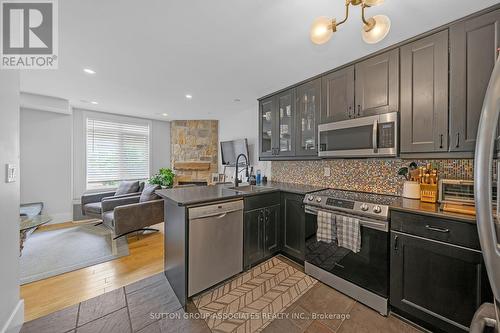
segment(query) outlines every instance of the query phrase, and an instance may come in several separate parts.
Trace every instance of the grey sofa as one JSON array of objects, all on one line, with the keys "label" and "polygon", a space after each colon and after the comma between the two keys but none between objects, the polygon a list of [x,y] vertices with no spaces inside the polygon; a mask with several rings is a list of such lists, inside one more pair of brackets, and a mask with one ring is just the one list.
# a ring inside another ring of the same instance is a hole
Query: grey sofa
[{"label": "grey sofa", "polygon": [[104,225],[112,229],[115,235],[114,239],[124,236],[137,231],[158,231],[157,229],[149,228],[148,227],[159,223],[164,222],[164,201],[157,196],[154,192],[157,188],[151,185],[147,185],[141,196],[130,196],[126,198],[108,199],[102,201],[102,220]]},{"label": "grey sofa", "polygon": [[[81,198],[81,207],[83,215],[92,218],[101,219],[103,211],[102,208],[102,202],[108,200],[123,200],[124,204],[128,203],[127,198],[136,196],[140,196],[144,187],[144,182],[140,182],[138,188],[134,189],[133,192],[122,194],[116,195],[117,191],[112,191],[96,193],[84,194]],[[130,184],[132,182],[122,182]],[[115,203],[118,201],[114,201]]]}]

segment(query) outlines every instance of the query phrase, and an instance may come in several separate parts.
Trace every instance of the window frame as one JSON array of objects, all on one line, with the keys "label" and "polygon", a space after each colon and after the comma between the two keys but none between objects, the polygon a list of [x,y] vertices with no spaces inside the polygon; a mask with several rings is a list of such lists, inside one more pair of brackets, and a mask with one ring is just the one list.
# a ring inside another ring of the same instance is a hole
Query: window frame
[{"label": "window frame", "polygon": [[115,190],[118,186],[98,186],[89,188],[87,167],[88,161],[87,128],[87,124],[89,119],[100,121],[129,124],[132,125],[148,126],[149,131],[148,138],[148,178],[144,179],[140,179],[140,181],[144,181],[151,177],[152,159],[152,142],[153,130],[152,121],[144,119],[96,112],[84,112],[82,117],[83,137],[83,168],[84,172],[83,176],[84,184],[84,193],[97,193]]}]

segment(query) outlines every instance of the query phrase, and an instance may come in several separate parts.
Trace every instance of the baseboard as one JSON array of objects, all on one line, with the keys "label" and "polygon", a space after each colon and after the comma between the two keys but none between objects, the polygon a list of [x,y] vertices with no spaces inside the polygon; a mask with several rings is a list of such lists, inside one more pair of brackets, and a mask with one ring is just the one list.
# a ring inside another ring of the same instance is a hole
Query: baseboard
[{"label": "baseboard", "polygon": [[0,332],[1,333],[19,333],[21,329],[24,322],[24,299],[20,299],[17,304],[4,326]]}]

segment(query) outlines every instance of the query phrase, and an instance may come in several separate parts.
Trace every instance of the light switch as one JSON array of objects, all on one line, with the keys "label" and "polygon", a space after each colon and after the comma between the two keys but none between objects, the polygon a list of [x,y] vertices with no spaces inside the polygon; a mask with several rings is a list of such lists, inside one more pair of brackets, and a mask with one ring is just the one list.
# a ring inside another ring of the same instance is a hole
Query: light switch
[{"label": "light switch", "polygon": [[16,174],[17,169],[15,164],[6,164],[6,181],[7,183],[11,183],[16,181]]},{"label": "light switch", "polygon": [[324,176],[326,177],[330,177],[331,175],[331,171],[330,167],[325,167],[324,170]]}]

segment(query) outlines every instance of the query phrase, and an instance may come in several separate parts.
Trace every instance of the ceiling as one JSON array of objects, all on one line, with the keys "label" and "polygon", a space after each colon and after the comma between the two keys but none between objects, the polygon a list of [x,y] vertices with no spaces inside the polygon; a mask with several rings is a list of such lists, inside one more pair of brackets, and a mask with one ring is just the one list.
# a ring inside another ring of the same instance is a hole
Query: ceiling
[{"label": "ceiling", "polygon": [[[139,1],[123,0],[59,0],[59,69],[23,71],[21,75],[21,87],[22,91],[69,99],[73,106],[96,110],[165,120],[180,119],[219,119],[229,114],[255,111],[257,98],[335,67],[497,3],[498,0],[457,1],[453,0],[386,0],[383,5],[371,8],[367,11],[368,15],[387,14],[392,22],[391,32],[385,40],[375,45],[365,44],[361,38],[360,7],[353,8],[349,19],[326,45],[318,46],[311,43],[308,36],[310,25],[317,16],[335,16],[340,20],[344,13],[344,0],[143,0]],[[90,68],[96,71],[95,75],[84,74],[83,68]],[[97,106],[82,101],[98,101]],[[186,100],[185,94],[192,94],[192,100]]]}]

